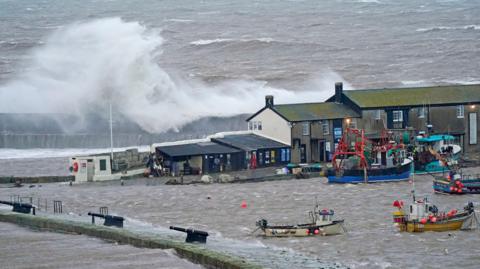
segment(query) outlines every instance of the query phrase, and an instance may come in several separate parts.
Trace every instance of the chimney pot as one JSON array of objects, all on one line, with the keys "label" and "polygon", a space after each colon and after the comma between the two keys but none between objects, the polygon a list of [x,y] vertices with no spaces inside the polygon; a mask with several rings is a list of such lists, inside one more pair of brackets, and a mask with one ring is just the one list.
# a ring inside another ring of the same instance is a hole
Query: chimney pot
[{"label": "chimney pot", "polygon": [[342,103],[343,84],[342,82],[336,82],[335,85],[335,102],[338,103]]},{"label": "chimney pot", "polygon": [[273,107],[274,105],[274,96],[272,95],[266,95],[265,98],[265,106],[268,107]]}]

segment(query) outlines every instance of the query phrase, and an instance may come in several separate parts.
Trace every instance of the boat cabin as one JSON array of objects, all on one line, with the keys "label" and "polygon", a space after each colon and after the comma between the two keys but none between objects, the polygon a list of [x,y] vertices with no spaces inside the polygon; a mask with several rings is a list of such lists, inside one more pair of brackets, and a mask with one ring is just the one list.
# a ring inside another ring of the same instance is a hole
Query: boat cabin
[{"label": "boat cabin", "polygon": [[318,217],[317,215],[315,221],[316,225],[323,225],[329,223],[331,223],[333,220],[334,211],[330,209],[330,210],[327,209],[317,210]]}]

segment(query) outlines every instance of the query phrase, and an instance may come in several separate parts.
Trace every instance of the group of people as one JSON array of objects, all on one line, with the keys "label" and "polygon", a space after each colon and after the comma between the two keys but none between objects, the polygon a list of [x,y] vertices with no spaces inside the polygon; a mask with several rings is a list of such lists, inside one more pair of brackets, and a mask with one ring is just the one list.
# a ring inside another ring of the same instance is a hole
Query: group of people
[{"label": "group of people", "polygon": [[145,176],[152,176],[156,177],[163,176],[165,172],[164,167],[164,162],[162,157],[158,158],[157,157],[155,153],[151,153],[149,156],[147,162],[146,160],[146,165]]}]

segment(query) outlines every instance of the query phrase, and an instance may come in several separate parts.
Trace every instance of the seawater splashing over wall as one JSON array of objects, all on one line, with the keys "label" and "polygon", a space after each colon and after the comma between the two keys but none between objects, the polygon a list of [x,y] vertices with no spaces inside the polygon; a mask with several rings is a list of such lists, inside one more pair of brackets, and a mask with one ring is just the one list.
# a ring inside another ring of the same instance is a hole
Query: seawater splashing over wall
[{"label": "seawater splashing over wall", "polygon": [[[203,82],[170,75],[162,67],[161,57],[163,40],[158,29],[149,29],[137,22],[126,22],[119,18],[106,18],[84,22],[79,22],[60,28],[46,38],[45,44],[32,52],[30,68],[14,80],[0,87],[0,112],[11,113],[69,113],[83,116],[93,113],[104,114],[108,101],[112,102],[118,113],[142,127],[145,131],[158,133],[170,130],[177,130],[186,124],[202,117],[215,116],[229,116],[244,113],[252,113],[263,106],[263,95],[274,94],[276,103],[308,102],[322,101],[332,93],[333,83],[342,78],[331,71],[324,73],[321,84],[327,80],[329,86],[326,91],[321,91],[315,86],[306,91],[296,92],[270,87],[263,81],[230,80],[213,85],[207,85]],[[312,80],[313,85],[318,84],[316,80]]]}]

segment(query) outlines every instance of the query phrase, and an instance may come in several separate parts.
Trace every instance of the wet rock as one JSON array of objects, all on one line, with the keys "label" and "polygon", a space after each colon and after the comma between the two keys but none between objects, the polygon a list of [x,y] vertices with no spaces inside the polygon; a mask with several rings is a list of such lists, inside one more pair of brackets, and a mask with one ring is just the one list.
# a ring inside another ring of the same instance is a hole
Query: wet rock
[{"label": "wet rock", "polygon": [[213,178],[211,176],[207,175],[203,175],[200,180],[201,183],[209,184],[213,182]]},{"label": "wet rock", "polygon": [[179,179],[173,178],[170,179],[164,184],[169,185],[178,185],[182,184]]},{"label": "wet rock", "polygon": [[218,182],[221,183],[230,183],[236,179],[232,176],[227,174],[220,174],[218,178]]}]

